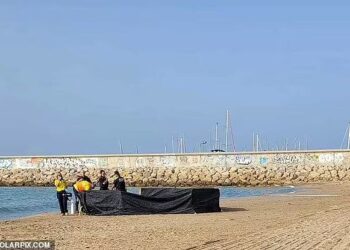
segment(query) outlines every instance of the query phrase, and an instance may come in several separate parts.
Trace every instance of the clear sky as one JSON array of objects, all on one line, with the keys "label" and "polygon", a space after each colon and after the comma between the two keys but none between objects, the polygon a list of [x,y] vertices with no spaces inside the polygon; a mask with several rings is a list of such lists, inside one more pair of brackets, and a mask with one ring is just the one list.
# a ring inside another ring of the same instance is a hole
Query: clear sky
[{"label": "clear sky", "polygon": [[150,1],[80,0],[53,1],[1,0],[0,8],[0,155],[77,154],[119,153],[119,141],[123,143],[124,152],[135,153],[138,146],[140,152],[163,152],[165,143],[171,152],[171,137],[185,136],[187,151],[199,150],[199,143],[214,134],[215,123],[220,121],[220,132],[223,128],[226,109],[230,109],[235,142],[238,150],[251,150],[253,132],[259,132],[262,141],[272,147],[281,146],[287,137],[292,147],[298,137],[304,144],[307,137],[311,148],[339,148],[350,116],[350,1],[299,0],[287,1],[206,0]]}]

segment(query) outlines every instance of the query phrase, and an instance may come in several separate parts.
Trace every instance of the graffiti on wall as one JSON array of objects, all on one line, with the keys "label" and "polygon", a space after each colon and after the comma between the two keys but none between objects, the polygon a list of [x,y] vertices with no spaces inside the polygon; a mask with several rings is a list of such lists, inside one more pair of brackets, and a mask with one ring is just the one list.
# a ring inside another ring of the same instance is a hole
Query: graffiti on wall
[{"label": "graffiti on wall", "polygon": [[196,164],[200,162],[200,157],[192,156],[188,158],[190,159],[190,162],[192,164]]},{"label": "graffiti on wall", "polygon": [[342,153],[336,153],[334,154],[321,154],[319,157],[319,162],[322,163],[341,163],[344,159],[344,157]]},{"label": "graffiti on wall", "polygon": [[108,158],[106,157],[102,157],[104,158],[97,158],[98,160],[98,166],[102,168],[108,167]]},{"label": "graffiti on wall", "polygon": [[11,168],[13,164],[13,160],[9,159],[0,159],[0,169],[3,168],[3,169],[7,169]]},{"label": "graffiti on wall", "polygon": [[33,164],[32,159],[33,158],[19,158],[21,159],[16,159],[15,162],[15,168],[28,169],[36,168],[36,165]]},{"label": "graffiti on wall", "polygon": [[184,163],[183,164],[188,162],[188,160],[186,156],[181,156],[179,157],[180,163]]},{"label": "graffiti on wall", "polygon": [[286,155],[288,154],[282,155],[279,154],[277,155],[273,158],[273,162],[277,164],[296,164],[300,162],[300,159],[295,155]]},{"label": "graffiti on wall", "polygon": [[125,166],[124,159],[120,158],[122,159],[118,159],[116,163],[116,167],[121,168],[125,168]]},{"label": "graffiti on wall", "polygon": [[107,167],[107,162],[108,164],[107,158],[77,158],[73,157],[51,158],[41,158],[35,157],[37,158],[29,158],[7,159],[0,159],[0,168],[19,168],[23,169],[44,168],[57,168],[55,167],[64,168],[95,167]]},{"label": "graffiti on wall", "polygon": [[251,156],[239,155],[237,156],[236,156],[235,160],[237,164],[242,165],[249,165],[252,161],[252,160]]},{"label": "graffiti on wall", "polygon": [[156,165],[156,159],[155,161],[154,157],[147,157],[148,164],[152,166]]},{"label": "graffiti on wall", "polygon": [[226,156],[221,156],[223,155],[218,156],[210,155],[206,155],[208,156],[203,156],[202,160],[203,164],[207,165],[208,166],[225,166],[226,164]]},{"label": "graffiti on wall", "polygon": [[319,161],[319,156],[315,154],[305,154],[305,160],[313,162],[314,161]]},{"label": "graffiti on wall", "polygon": [[65,157],[63,158],[48,158],[44,159],[39,163],[39,167],[48,168],[54,168],[58,167],[63,168],[71,168],[92,167],[99,167],[98,162],[98,158],[77,158]]},{"label": "graffiti on wall", "polygon": [[167,167],[172,167],[176,165],[176,157],[172,156],[161,156],[160,159],[160,164]]},{"label": "graffiti on wall", "polygon": [[142,157],[140,157],[136,159],[136,167],[143,168],[148,166],[148,162],[146,158]]},{"label": "graffiti on wall", "polygon": [[261,165],[267,165],[268,163],[268,158],[266,157],[260,157],[259,161]]},{"label": "graffiti on wall", "polygon": [[334,156],[334,163],[339,163],[343,162],[344,158],[343,154],[341,153],[335,153]]}]

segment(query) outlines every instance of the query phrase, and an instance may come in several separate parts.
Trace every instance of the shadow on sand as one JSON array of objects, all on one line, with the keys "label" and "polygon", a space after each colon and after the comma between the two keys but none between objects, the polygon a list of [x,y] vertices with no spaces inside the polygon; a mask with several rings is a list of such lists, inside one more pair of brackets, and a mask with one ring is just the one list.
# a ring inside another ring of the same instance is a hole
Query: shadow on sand
[{"label": "shadow on sand", "polygon": [[243,208],[239,208],[225,207],[221,207],[222,212],[233,212],[244,211],[248,211],[247,209]]}]

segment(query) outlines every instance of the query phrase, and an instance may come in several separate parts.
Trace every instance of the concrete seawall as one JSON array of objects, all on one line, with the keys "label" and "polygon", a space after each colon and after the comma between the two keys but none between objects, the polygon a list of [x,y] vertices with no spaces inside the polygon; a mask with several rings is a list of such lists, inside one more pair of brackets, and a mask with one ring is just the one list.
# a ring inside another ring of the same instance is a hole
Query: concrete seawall
[{"label": "concrete seawall", "polygon": [[112,155],[76,156],[47,156],[19,157],[0,157],[0,186],[51,186],[56,173],[60,171],[69,182],[74,182],[77,174],[83,170],[87,171],[89,176],[96,180],[100,169],[105,169],[109,177],[116,168],[123,174],[129,186],[190,186],[213,185],[250,186],[264,185],[305,183],[312,182],[345,181],[350,181],[350,151],[346,150],[324,150],[326,151],[263,152],[182,154]]}]

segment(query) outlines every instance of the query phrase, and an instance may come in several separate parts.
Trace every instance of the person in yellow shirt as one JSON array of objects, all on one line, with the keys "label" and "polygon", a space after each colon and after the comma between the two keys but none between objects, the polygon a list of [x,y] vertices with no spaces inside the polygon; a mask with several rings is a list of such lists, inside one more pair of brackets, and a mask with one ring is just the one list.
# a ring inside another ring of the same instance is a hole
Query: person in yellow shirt
[{"label": "person in yellow shirt", "polygon": [[58,200],[61,213],[63,216],[67,214],[68,214],[67,201],[66,190],[68,186],[66,181],[63,178],[63,177],[61,173],[58,173],[54,183],[56,187],[57,194],[57,198]]}]

